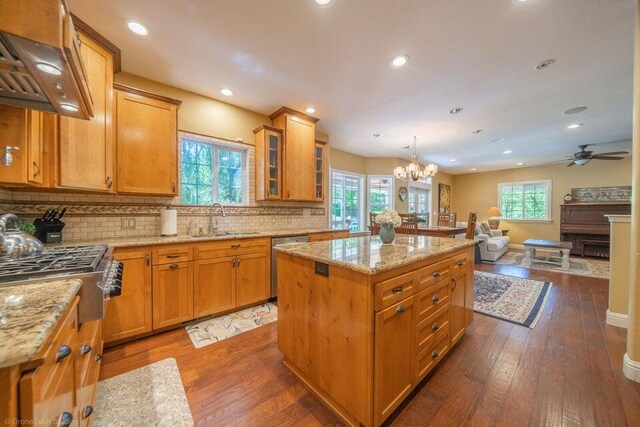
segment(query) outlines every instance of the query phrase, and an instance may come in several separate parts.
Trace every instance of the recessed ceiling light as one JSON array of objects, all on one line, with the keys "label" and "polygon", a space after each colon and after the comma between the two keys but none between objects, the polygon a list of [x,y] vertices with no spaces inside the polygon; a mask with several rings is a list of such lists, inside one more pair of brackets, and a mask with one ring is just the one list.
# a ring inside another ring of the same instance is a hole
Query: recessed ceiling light
[{"label": "recessed ceiling light", "polygon": [[580,127],[584,125],[581,123],[576,123],[572,124],[566,127],[569,129],[575,129]]},{"label": "recessed ceiling light", "polygon": [[65,103],[60,104],[60,106],[65,110],[73,112],[77,112],[79,109],[79,107],[73,104]]},{"label": "recessed ceiling light", "polygon": [[517,164],[518,166],[522,166],[525,164],[522,162],[518,162]]},{"label": "recessed ceiling light", "polygon": [[42,62],[40,62],[36,64],[37,68],[42,71],[52,75],[61,75],[61,70],[55,66],[54,65]]},{"label": "recessed ceiling light", "polygon": [[325,6],[329,5],[333,0],[315,0],[315,1],[318,5]]},{"label": "recessed ceiling light", "polygon": [[454,158],[452,158],[448,160],[451,162],[455,162],[458,160]]},{"label": "recessed ceiling light", "polygon": [[148,29],[142,24],[136,21],[131,20],[127,22],[127,24],[128,28],[133,32],[138,35],[145,36],[148,34]]},{"label": "recessed ceiling light", "polygon": [[464,109],[461,107],[455,107],[449,111],[451,115],[452,114],[457,114],[463,111]]},{"label": "recessed ceiling light", "polygon": [[474,134],[478,134],[484,131],[483,129],[477,129],[471,132]]},{"label": "recessed ceiling light", "polygon": [[528,0],[512,0],[514,4],[518,4],[526,2]]},{"label": "recessed ceiling light", "polygon": [[220,88],[220,93],[225,96],[232,96],[234,95],[234,91],[228,88]]},{"label": "recessed ceiling light", "polygon": [[408,62],[409,58],[409,56],[405,54],[401,54],[395,56],[391,59],[390,64],[393,68],[398,68],[403,66]]},{"label": "recessed ceiling light", "polygon": [[552,65],[557,61],[554,59],[548,59],[544,61],[543,61],[536,66],[536,69],[541,70],[549,68]]},{"label": "recessed ceiling light", "polygon": [[490,142],[495,143],[504,142],[505,140],[505,138],[501,137],[500,138],[496,138],[490,141]]},{"label": "recessed ceiling light", "polygon": [[512,150],[507,150],[503,151],[503,154],[511,154],[512,152]]},{"label": "recessed ceiling light", "polygon": [[469,170],[474,171],[478,170],[476,169],[478,168],[472,168]]},{"label": "recessed ceiling light", "polygon": [[312,114],[316,112],[315,108],[311,107],[307,107],[305,111],[307,112],[305,113]]},{"label": "recessed ceiling light", "polygon": [[589,107],[583,106],[579,107],[575,107],[567,110],[562,113],[566,115],[576,114],[585,111]]},{"label": "recessed ceiling light", "polygon": [[380,137],[380,133],[375,133],[374,132],[373,137]]}]

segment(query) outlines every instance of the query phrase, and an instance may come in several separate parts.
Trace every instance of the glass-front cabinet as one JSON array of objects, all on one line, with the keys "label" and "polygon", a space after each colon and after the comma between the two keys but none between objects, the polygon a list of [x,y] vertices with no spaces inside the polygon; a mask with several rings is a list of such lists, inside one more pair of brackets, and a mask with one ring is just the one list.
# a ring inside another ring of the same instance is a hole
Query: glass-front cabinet
[{"label": "glass-front cabinet", "polygon": [[325,157],[325,143],[321,141],[316,141],[315,150],[315,199],[318,201],[324,201],[324,181]]},{"label": "glass-front cabinet", "polygon": [[255,140],[255,166],[256,192],[255,196],[256,200],[270,200],[282,198],[282,130],[266,125],[264,125],[254,130]]}]

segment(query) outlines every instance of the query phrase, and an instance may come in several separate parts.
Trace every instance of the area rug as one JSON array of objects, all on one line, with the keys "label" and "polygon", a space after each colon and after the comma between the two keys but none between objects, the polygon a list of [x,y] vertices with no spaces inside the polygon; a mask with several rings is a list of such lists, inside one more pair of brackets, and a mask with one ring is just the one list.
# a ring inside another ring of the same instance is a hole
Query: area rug
[{"label": "area rug", "polygon": [[475,271],[474,284],[474,311],[526,327],[533,328],[542,312],[548,294],[551,288],[552,283],[485,272]]},{"label": "area rug", "polygon": [[196,348],[200,348],[239,334],[276,321],[277,319],[277,308],[274,304],[269,303],[250,308],[237,312],[206,320],[186,326],[185,328],[193,344]]},{"label": "area rug", "polygon": [[520,266],[526,268],[558,272],[568,274],[607,279],[609,278],[609,260],[604,260],[570,257],[570,269],[563,269],[560,267],[549,264],[537,262],[534,259],[530,267],[526,267],[521,264],[524,257],[524,253],[519,251],[510,250],[493,263],[507,265]]},{"label": "area rug", "polygon": [[99,382],[97,388],[96,405],[92,417],[92,423],[93,427],[167,426],[192,426],[194,425],[175,358],[169,358]]}]

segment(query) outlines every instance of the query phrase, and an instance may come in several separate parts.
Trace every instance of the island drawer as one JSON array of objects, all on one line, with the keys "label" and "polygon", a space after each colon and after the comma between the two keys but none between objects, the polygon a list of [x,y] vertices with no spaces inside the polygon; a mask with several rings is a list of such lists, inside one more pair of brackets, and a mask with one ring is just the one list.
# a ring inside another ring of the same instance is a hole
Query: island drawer
[{"label": "island drawer", "polygon": [[172,245],[170,246],[160,246],[152,248],[152,253],[153,265],[158,265],[191,261],[193,258],[193,250],[192,246],[182,245]]},{"label": "island drawer", "polygon": [[255,253],[269,252],[270,248],[270,238],[256,238],[254,239],[234,239],[199,243],[195,247],[195,259],[200,260],[244,254]]},{"label": "island drawer", "polygon": [[417,323],[421,322],[428,318],[444,306],[448,304],[450,300],[450,292],[448,286],[449,281],[443,281],[432,287],[419,291],[417,295]]},{"label": "island drawer", "polygon": [[451,266],[451,270],[452,274],[455,274],[461,270],[465,269],[468,261],[469,252],[465,251],[464,253],[455,256],[450,260]]},{"label": "island drawer", "polygon": [[449,304],[446,304],[431,316],[417,324],[416,341],[416,349],[418,353],[432,346],[434,342],[438,342],[443,335],[449,335]]},{"label": "island drawer", "polygon": [[444,356],[449,349],[449,332],[439,337],[433,346],[425,348],[423,351],[418,354],[416,364],[416,383],[422,380]]},{"label": "island drawer", "polygon": [[449,275],[452,264],[450,259],[444,261],[438,262],[420,269],[416,271],[416,286],[418,291],[428,288],[442,281]]},{"label": "island drawer", "polygon": [[415,290],[414,280],[415,276],[414,272],[410,272],[388,280],[377,283],[375,287],[375,310],[378,311],[382,310],[414,294]]}]

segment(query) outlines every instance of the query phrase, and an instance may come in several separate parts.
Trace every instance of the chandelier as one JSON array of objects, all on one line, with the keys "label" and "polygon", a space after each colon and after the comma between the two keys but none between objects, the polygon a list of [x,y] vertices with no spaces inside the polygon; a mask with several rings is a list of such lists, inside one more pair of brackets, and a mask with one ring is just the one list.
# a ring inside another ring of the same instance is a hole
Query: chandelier
[{"label": "chandelier", "polygon": [[[418,161],[416,145],[416,138],[414,135],[413,144],[413,153],[411,162],[406,167],[398,166],[394,168],[394,176],[398,179],[418,181],[419,180],[425,180],[433,176],[437,173],[438,169],[437,165],[433,164],[428,164],[422,169]],[[410,146],[404,147],[409,148]]]}]

